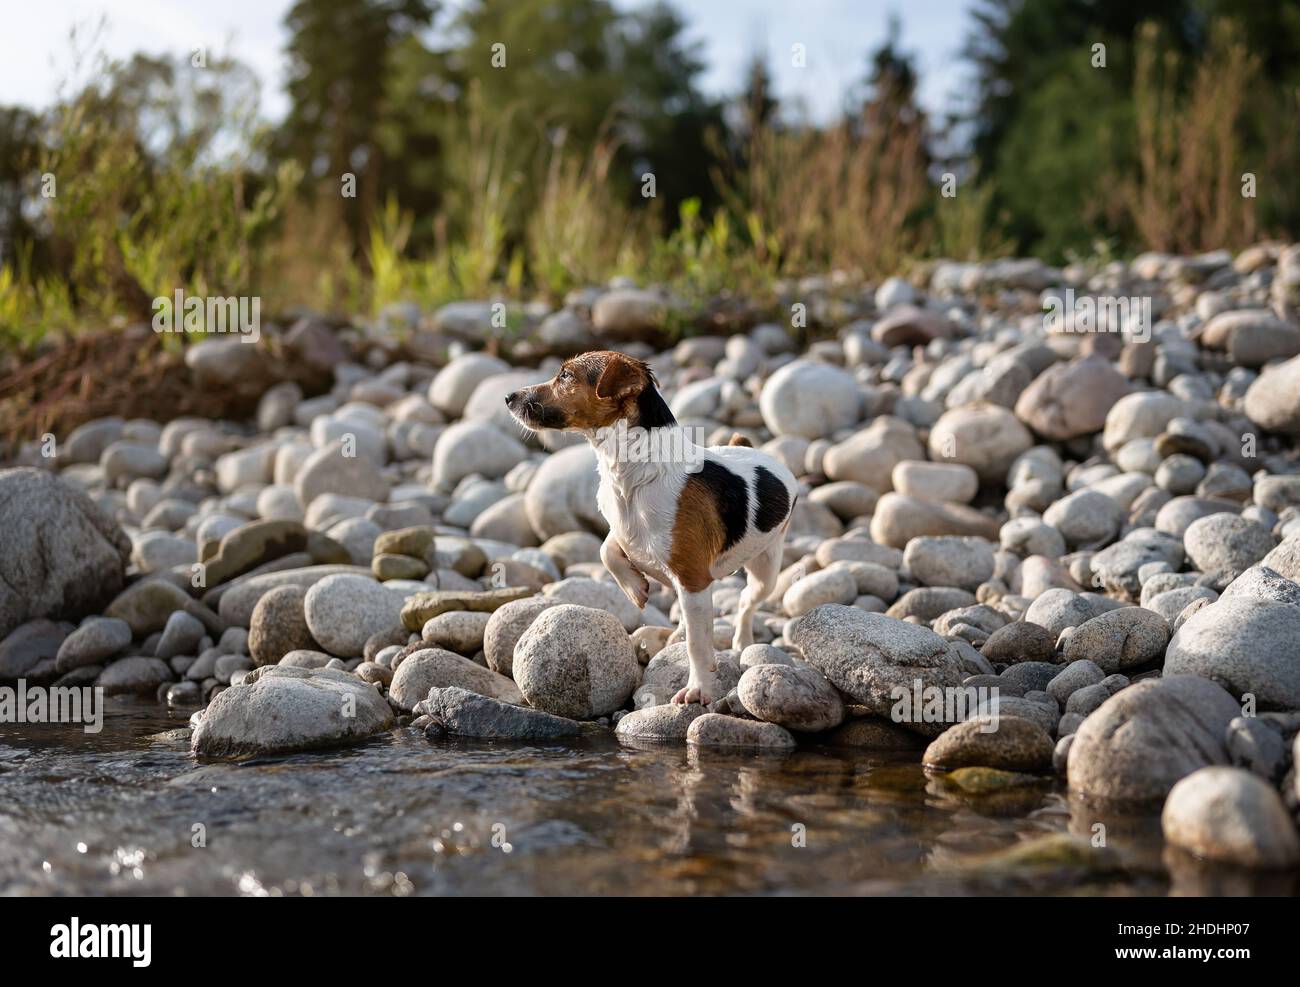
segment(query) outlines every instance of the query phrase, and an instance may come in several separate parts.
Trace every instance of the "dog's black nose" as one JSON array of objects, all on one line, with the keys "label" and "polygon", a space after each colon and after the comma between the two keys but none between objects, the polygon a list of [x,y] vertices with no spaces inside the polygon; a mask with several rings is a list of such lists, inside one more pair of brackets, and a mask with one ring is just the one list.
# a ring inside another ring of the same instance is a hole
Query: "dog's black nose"
[{"label": "dog's black nose", "polygon": [[513,407],[519,397],[520,393],[518,390],[507,395],[505,399],[507,406]]}]

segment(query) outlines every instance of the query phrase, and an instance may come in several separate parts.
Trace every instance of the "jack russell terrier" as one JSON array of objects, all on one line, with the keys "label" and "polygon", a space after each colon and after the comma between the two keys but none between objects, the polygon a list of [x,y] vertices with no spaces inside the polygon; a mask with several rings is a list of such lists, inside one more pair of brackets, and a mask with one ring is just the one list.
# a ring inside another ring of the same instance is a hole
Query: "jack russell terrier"
[{"label": "jack russell terrier", "polygon": [[733,647],[738,651],[753,643],[752,620],[758,607],[773,590],[780,567],[784,537],[797,495],[797,482],[790,470],[737,435],[728,446],[703,447],[691,441],[658,392],[655,377],[646,363],[616,352],[588,352],[565,362],[552,380],[511,393],[505,401],[515,419],[529,429],[579,432],[595,448],[600,476],[598,507],[611,529],[600,550],[603,563],[635,606],[643,609],[649,594],[648,576],[676,591],[685,628],[690,670],[687,685],[673,696],[673,702],[710,704],[717,697],[714,674],[712,582],[745,567],[748,582],[740,597]]}]

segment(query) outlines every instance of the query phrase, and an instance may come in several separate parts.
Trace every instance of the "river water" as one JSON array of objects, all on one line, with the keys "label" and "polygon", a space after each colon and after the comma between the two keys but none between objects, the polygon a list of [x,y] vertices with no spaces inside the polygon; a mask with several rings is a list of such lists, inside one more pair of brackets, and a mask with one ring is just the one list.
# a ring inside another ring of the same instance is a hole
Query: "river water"
[{"label": "river water", "polygon": [[102,732],[87,736],[79,726],[0,725],[0,894],[318,895],[322,894],[661,895],[716,894],[1103,894],[1295,893],[1294,877],[1268,878],[1211,870],[1162,847],[1155,816],[1106,817],[1070,802],[1058,783],[977,796],[921,771],[917,757],[820,748],[779,755],[719,753],[679,747],[626,748],[609,735],[550,745],[429,741],[420,730],[402,728],[350,749],[240,763],[198,763],[189,756],[184,717],[151,702],[110,699]]}]

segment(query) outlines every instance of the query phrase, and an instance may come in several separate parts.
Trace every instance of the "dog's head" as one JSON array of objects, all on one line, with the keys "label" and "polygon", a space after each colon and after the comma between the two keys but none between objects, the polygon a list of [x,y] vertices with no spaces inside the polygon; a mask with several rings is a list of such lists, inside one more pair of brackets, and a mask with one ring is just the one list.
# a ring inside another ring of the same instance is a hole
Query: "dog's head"
[{"label": "dog's head", "polygon": [[579,355],[565,362],[551,381],[514,391],[506,397],[506,403],[513,416],[526,427],[591,433],[611,427],[624,420],[628,425],[652,428],[676,423],[658,391],[654,374],[645,362],[613,351],[594,351]]}]

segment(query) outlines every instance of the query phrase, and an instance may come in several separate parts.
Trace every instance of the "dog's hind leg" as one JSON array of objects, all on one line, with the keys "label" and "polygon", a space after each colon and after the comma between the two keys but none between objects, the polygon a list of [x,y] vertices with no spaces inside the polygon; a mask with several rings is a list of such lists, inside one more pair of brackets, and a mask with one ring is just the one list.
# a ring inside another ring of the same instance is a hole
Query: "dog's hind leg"
[{"label": "dog's hind leg", "polygon": [[690,703],[697,702],[707,706],[716,698],[715,677],[716,664],[712,639],[713,621],[712,584],[708,583],[702,591],[690,592],[678,584],[678,595],[682,619],[685,625],[690,669],[687,685],[672,698],[674,703]]},{"label": "dog's hind leg", "polygon": [[745,564],[747,575],[747,584],[740,596],[733,639],[733,648],[738,653],[754,643],[752,622],[759,605],[767,599],[776,583],[782,551],[782,540],[778,536],[761,552]]}]

